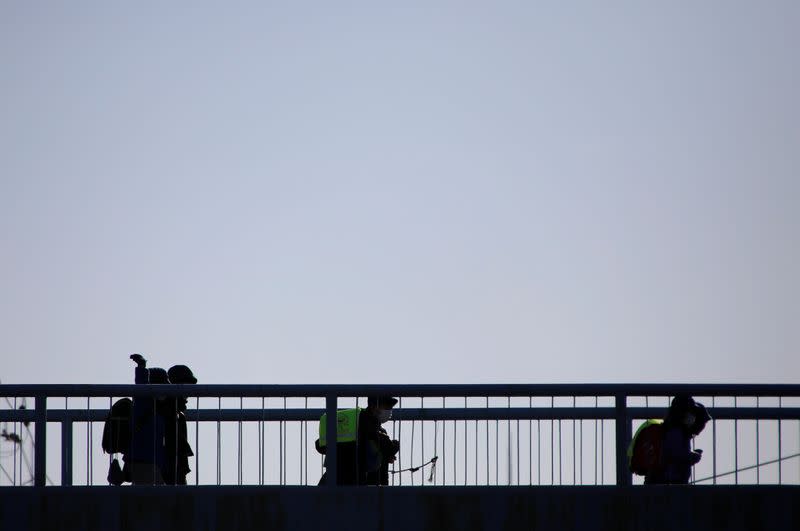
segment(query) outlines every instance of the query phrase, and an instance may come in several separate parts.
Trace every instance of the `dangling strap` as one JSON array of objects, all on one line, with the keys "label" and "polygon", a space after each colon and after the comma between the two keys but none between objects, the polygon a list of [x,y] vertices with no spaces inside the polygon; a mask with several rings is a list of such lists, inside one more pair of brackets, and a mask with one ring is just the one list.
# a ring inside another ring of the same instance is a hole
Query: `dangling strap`
[{"label": "dangling strap", "polygon": [[[432,464],[433,466],[431,470],[431,475],[432,477],[435,470],[435,465],[438,459],[438,456],[434,456],[427,462],[423,464],[416,467],[411,467],[399,470],[393,470],[389,472],[392,474],[396,474],[409,471],[413,473],[427,466],[428,465]],[[433,481],[430,478],[429,481]]]}]

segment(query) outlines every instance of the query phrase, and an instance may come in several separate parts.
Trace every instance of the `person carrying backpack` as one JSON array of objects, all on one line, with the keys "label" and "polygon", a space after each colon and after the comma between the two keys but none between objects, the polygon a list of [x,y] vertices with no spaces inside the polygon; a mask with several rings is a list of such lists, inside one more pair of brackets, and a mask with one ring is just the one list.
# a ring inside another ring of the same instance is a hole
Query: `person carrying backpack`
[{"label": "person carrying backpack", "polygon": [[[391,420],[392,408],[399,402],[396,398],[386,395],[368,397],[368,407],[364,409],[359,408],[340,410],[337,414],[337,485],[389,485],[389,464],[393,463],[400,448],[399,441],[391,439],[381,425]],[[327,440],[325,430],[326,414],[320,420],[320,438],[315,443],[317,451],[323,455],[327,454]],[[322,475],[319,484],[326,485],[326,474]]]},{"label": "person carrying backpack", "polygon": [[[707,422],[711,418],[704,406],[696,402],[689,395],[678,395],[672,401],[666,417],[660,427],[659,432],[661,437],[660,448],[655,449],[655,459],[649,469],[645,471],[645,484],[688,484],[691,476],[691,468],[701,460],[702,450],[691,450],[691,439],[701,432]],[[644,427],[635,436],[633,454],[636,455],[637,445],[641,448],[647,441],[637,441]],[[658,447],[658,441],[652,441],[652,435],[650,439],[653,447]]]}]

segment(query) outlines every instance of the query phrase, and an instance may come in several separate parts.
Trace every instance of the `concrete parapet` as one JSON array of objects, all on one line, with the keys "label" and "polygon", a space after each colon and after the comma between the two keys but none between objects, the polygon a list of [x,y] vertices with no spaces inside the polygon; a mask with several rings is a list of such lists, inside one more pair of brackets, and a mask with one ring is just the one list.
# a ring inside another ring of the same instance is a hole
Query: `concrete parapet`
[{"label": "concrete parapet", "polygon": [[181,487],[0,487],[0,530],[7,531],[212,531],[266,530],[283,531],[367,530],[371,531],[514,530],[591,530],[596,531],[655,530],[800,530],[800,486],[542,487],[370,487]]}]

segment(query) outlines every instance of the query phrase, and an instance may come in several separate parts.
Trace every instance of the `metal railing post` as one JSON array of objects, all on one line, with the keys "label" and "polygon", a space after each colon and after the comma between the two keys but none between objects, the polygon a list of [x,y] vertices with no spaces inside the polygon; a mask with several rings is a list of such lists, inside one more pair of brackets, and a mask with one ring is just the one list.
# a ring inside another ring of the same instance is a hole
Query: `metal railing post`
[{"label": "metal railing post", "polygon": [[72,450],[73,432],[73,425],[72,421],[65,421],[61,423],[62,427],[61,432],[61,486],[71,486],[73,482],[73,472],[72,462],[73,454]]},{"label": "metal railing post", "polygon": [[325,460],[326,466],[326,470],[327,486],[332,487],[337,485],[337,442],[338,438],[337,433],[337,395],[331,394],[326,397],[326,456]]},{"label": "metal railing post", "polygon": [[631,485],[631,474],[628,469],[627,458],[627,448],[632,436],[630,421],[627,412],[626,395],[615,395],[615,422],[616,456],[616,477],[618,486],[626,486]]},{"label": "metal railing post", "polygon": [[35,397],[35,432],[34,485],[38,487],[45,486],[46,482],[46,439],[47,417],[47,397],[40,395]]}]

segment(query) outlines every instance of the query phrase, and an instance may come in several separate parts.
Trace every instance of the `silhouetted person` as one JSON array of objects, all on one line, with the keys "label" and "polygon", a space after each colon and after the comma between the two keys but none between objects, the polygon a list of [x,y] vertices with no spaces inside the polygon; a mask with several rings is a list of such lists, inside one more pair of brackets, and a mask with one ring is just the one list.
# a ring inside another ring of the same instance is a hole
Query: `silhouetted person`
[{"label": "silhouetted person", "polygon": [[[357,439],[353,442],[339,442],[337,446],[337,485],[388,485],[388,465],[394,462],[399,448],[399,441],[390,439],[386,431],[381,425],[391,419],[391,412],[398,400],[390,396],[368,397],[368,407],[358,412]],[[319,439],[315,446],[320,453],[325,454],[327,447],[321,446]],[[323,474],[319,485],[325,484],[327,475]]]},{"label": "silhouetted person", "polygon": [[381,425],[391,419],[393,407],[397,404],[398,400],[390,396],[368,397],[368,407],[360,414],[359,435],[359,445],[360,455],[359,468],[364,472],[363,481],[359,484],[376,485],[388,485],[388,465],[395,462],[396,456],[399,450],[399,441],[390,439],[386,431]]},{"label": "silhouetted person", "polygon": [[[131,444],[129,453],[124,456],[127,470],[127,474],[134,485],[159,485],[164,484],[162,472],[166,462],[165,435],[164,415],[166,403],[166,399],[150,396],[134,397],[131,418]],[[161,368],[146,369],[146,360],[139,354],[133,354],[129,357],[137,364],[135,371],[135,384],[164,384],[169,383],[167,372]]]},{"label": "silhouetted person", "polygon": [[691,476],[691,467],[700,461],[702,454],[702,450],[691,450],[691,439],[702,431],[710,417],[705,407],[695,401],[687,395],[678,395],[672,401],[663,425],[663,438],[659,466],[645,477],[645,484],[688,484]]},{"label": "silhouetted person", "polygon": [[[163,475],[165,483],[172,485],[186,485],[186,477],[191,470],[189,466],[188,458],[194,455],[188,441],[186,412],[187,408],[187,397],[180,396],[167,399],[168,406],[165,410],[165,439],[166,457]],[[197,380],[194,376],[190,368],[184,365],[175,365],[169,369],[168,374],[169,379],[172,384],[196,384]]]}]

